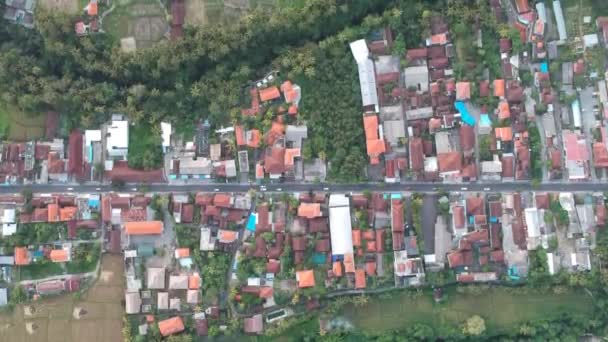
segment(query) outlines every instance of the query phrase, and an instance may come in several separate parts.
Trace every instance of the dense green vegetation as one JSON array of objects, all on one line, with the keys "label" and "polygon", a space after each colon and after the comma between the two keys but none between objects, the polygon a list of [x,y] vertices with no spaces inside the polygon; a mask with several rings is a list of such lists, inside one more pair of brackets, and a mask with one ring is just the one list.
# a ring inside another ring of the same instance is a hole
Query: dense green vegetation
[{"label": "dense green vegetation", "polygon": [[128,163],[130,167],[138,169],[150,170],[159,168],[163,166],[163,153],[159,129],[160,129],[158,125],[151,127],[147,124],[143,123],[136,126],[132,126],[130,129],[129,140]]},{"label": "dense green vegetation", "polygon": [[68,273],[72,274],[83,273],[91,272],[95,270],[99,261],[101,252],[101,247],[99,243],[81,243],[73,248],[73,256],[72,261],[66,263],[66,268]]},{"label": "dense green vegetation", "polygon": [[4,237],[0,239],[0,245],[7,248],[13,248],[16,246],[24,246],[45,243],[65,239],[67,235],[67,228],[64,223],[32,223],[30,224],[25,224],[19,225],[16,233],[10,236]]}]

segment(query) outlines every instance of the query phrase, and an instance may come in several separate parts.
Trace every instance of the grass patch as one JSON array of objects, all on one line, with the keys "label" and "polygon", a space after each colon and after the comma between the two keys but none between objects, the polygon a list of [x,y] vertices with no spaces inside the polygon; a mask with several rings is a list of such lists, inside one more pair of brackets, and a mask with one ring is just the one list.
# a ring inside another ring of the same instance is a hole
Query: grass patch
[{"label": "grass patch", "polygon": [[375,298],[363,307],[356,307],[351,304],[345,306],[343,313],[357,328],[375,333],[406,327],[416,323],[421,323],[433,327],[438,331],[457,327],[468,318],[474,315],[479,315],[485,319],[488,334],[507,332],[518,327],[522,323],[554,318],[565,313],[584,316],[589,318],[593,310],[593,304],[591,298],[584,291],[571,291],[561,294],[555,294],[550,291],[538,291],[528,288],[490,288],[479,293],[458,293],[455,287],[446,290],[446,301],[440,304],[434,303],[431,293],[428,289],[422,296],[412,296],[410,291],[396,293],[390,298]]},{"label": "grass patch", "polygon": [[72,261],[66,263],[66,268],[68,273],[73,274],[81,273],[85,273],[94,271],[99,261],[100,255],[100,243],[85,243],[79,245],[74,248],[74,257]]},{"label": "grass patch", "polygon": [[22,280],[31,280],[44,278],[56,275],[64,274],[64,270],[60,263],[54,263],[48,260],[44,260],[25,266],[21,266],[19,269],[20,274],[19,279]]},{"label": "grass patch", "polygon": [[42,137],[45,133],[46,116],[42,114],[34,115],[23,112],[14,106],[1,102],[0,103],[0,138],[19,141],[25,141]]},{"label": "grass patch", "polygon": [[130,167],[138,169],[151,170],[160,168],[163,163],[163,154],[160,137],[158,131],[145,124],[138,124],[140,125],[130,127],[129,138],[128,163]]}]

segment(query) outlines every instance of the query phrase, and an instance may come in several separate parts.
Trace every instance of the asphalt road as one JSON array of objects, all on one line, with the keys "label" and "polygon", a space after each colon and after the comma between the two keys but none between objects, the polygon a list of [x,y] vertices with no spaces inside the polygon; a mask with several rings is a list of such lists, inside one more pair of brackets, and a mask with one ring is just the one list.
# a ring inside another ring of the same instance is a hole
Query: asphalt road
[{"label": "asphalt road", "polygon": [[71,193],[122,192],[152,192],[156,193],[169,192],[246,192],[251,189],[259,191],[282,192],[330,191],[335,192],[361,192],[365,190],[391,192],[409,192],[432,193],[440,191],[485,192],[533,191],[570,192],[601,192],[608,191],[608,182],[585,182],[577,183],[567,182],[545,183],[533,188],[529,182],[468,183],[456,184],[412,182],[401,184],[370,183],[352,184],[300,184],[290,183],[259,185],[237,184],[212,184],[196,185],[192,184],[180,185],[161,184],[139,185],[128,185],[119,188],[109,185],[36,185],[0,186],[0,193],[18,193],[24,190],[28,189],[36,193],[45,193],[66,192]]}]

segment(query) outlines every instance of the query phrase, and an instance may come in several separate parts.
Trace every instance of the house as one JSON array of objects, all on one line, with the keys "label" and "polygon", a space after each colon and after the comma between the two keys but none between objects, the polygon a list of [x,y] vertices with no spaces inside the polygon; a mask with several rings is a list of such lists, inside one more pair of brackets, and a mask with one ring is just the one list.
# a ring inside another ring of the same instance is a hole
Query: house
[{"label": "house", "polygon": [[389,144],[394,147],[398,146],[401,142],[401,139],[405,138],[405,124],[403,120],[388,120],[383,122],[383,130],[384,136]]},{"label": "house", "polygon": [[136,222],[126,222],[124,225],[126,235],[160,235],[163,231],[163,221],[138,221]]},{"label": "house", "polygon": [[494,155],[492,161],[481,161],[481,175],[482,179],[487,180],[501,181],[502,171],[502,163],[498,155]]},{"label": "house", "polygon": [[568,172],[568,179],[573,180],[579,180],[588,178],[589,172],[589,152],[587,146],[585,137],[578,133],[568,130],[563,130],[562,133],[565,155],[566,163],[566,168]]},{"label": "house", "polygon": [[129,131],[129,126],[128,121],[124,120],[115,120],[113,119],[107,128],[106,141],[106,145],[108,157],[112,159],[116,158],[126,160],[128,155]]},{"label": "house", "polygon": [[315,279],[313,270],[304,270],[302,271],[297,271],[296,274],[296,280],[298,284],[298,288],[305,288],[314,287],[315,285]]},{"label": "house", "polygon": [[416,66],[406,67],[404,70],[404,77],[405,87],[409,90],[414,90],[423,93],[428,92],[429,88],[429,71],[426,65]]},{"label": "house", "polygon": [[147,270],[147,280],[146,284],[148,289],[165,289],[165,268],[149,267]]},{"label": "house", "polygon": [[274,86],[270,86],[270,87],[259,89],[259,97],[262,102],[265,102],[275,100],[281,97],[281,94],[278,87]]},{"label": "house", "polygon": [[140,313],[142,302],[139,292],[126,292],[125,295],[125,308],[126,314],[136,314]]},{"label": "house", "polygon": [[262,334],[263,330],[263,318],[262,314],[258,314],[251,317],[246,317],[244,320],[244,332],[247,334]]},{"label": "house", "polygon": [[384,139],[379,136],[378,127],[379,129],[378,119],[378,115],[368,115],[364,117],[364,126],[366,139],[367,153],[370,159],[370,163],[374,165],[380,162],[379,158],[386,150]]},{"label": "house", "polygon": [[4,17],[5,19],[24,26],[31,29],[34,25],[34,12],[37,1],[33,0],[5,0]]},{"label": "house", "polygon": [[456,152],[437,153],[437,157],[439,169],[439,176],[445,179],[454,179],[459,178],[462,167],[462,153],[454,151]]},{"label": "house", "polygon": [[376,80],[374,64],[370,56],[370,52],[365,40],[361,39],[350,43],[350,49],[357,64],[360,84],[361,97],[362,99],[364,109],[375,112],[378,112],[379,108],[379,103],[376,85]]},{"label": "house", "polygon": [[471,95],[471,86],[470,82],[457,82],[456,85],[456,99],[460,101],[465,101],[470,99]]},{"label": "house", "polygon": [[602,40],[604,44],[604,47],[608,47],[608,17],[597,17],[596,19],[596,23],[597,27],[601,34]]},{"label": "house", "polygon": [[178,316],[167,319],[158,322],[158,327],[161,335],[164,337],[184,331],[185,328],[181,317]]}]

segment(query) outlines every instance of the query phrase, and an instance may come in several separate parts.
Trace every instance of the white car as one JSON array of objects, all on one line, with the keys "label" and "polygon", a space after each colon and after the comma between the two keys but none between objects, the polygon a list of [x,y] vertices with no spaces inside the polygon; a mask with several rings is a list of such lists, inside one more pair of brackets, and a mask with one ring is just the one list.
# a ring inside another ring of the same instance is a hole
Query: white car
[{"label": "white car", "polygon": [[324,187],[323,190],[325,191],[329,191],[329,188],[328,187]]},{"label": "white car", "polygon": [[214,190],[215,192],[219,192],[219,188],[215,188]]},{"label": "white car", "polygon": [[462,186],[461,191],[466,191],[469,189],[467,187],[463,187]]},{"label": "white car", "polygon": [[282,190],[282,188],[277,188],[276,190],[277,192],[281,192]]},{"label": "white car", "polygon": [[487,191],[491,191],[491,188],[487,187],[486,187],[482,190]]},{"label": "white car", "polygon": [[69,191],[73,191],[73,189],[74,188],[70,187],[66,189]]}]

